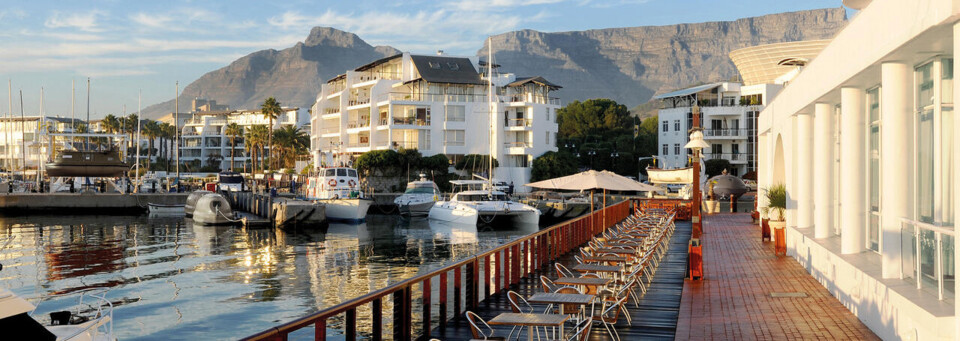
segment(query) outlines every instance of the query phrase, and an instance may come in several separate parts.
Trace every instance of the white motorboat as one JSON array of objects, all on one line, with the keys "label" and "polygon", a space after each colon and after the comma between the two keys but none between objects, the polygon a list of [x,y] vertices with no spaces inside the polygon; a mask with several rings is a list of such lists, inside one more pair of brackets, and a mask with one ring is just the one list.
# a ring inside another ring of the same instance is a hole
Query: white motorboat
[{"label": "white motorboat", "polygon": [[148,203],[148,211],[151,216],[170,216],[185,215],[185,205],[179,204],[162,204]]},{"label": "white motorboat", "polygon": [[238,173],[230,171],[223,171],[217,174],[217,190],[223,192],[241,192],[246,190],[245,182],[243,176]]},{"label": "white motorboat", "polygon": [[541,213],[539,210],[531,206],[509,200],[506,193],[489,189],[475,189],[482,186],[488,182],[477,180],[452,180],[455,188],[468,188],[455,194],[449,201],[439,201],[430,209],[429,214],[430,219],[460,224],[485,225],[498,225],[502,223],[511,225],[524,224],[538,225]]},{"label": "white motorboat", "polygon": [[427,180],[425,174],[420,174],[420,180],[408,183],[405,192],[394,200],[401,215],[414,216],[427,216],[430,209],[441,197],[441,192],[435,183],[431,180]]},{"label": "white motorboat", "polygon": [[212,192],[204,190],[199,190],[191,193],[188,197],[185,204],[184,208],[184,212],[185,216],[189,218],[193,216],[198,200],[203,196]]},{"label": "white motorboat", "polygon": [[104,297],[106,292],[102,290],[85,293],[80,296],[78,304],[69,310],[50,313],[50,324],[43,324],[32,316],[37,307],[8,290],[0,288],[0,330],[4,330],[2,339],[16,340],[65,341],[114,341],[118,339],[113,335],[113,310],[112,303]]},{"label": "white motorboat", "polygon": [[368,210],[373,203],[372,199],[364,197],[364,193],[359,189],[359,177],[356,169],[347,167],[322,168],[317,176],[308,178],[305,191],[307,199],[324,203],[327,220],[355,223],[364,221]]},{"label": "white motorboat", "polygon": [[192,218],[194,222],[203,225],[223,225],[234,224],[239,222],[228,201],[222,195],[215,193],[206,193],[199,198],[193,211]]}]

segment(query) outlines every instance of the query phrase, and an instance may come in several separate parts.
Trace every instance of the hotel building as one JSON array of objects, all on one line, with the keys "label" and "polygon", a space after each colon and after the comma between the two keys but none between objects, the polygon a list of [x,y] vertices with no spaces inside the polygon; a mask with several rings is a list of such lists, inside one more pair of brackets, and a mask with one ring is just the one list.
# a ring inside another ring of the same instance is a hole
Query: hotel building
[{"label": "hotel building", "polygon": [[[183,163],[200,161],[202,166],[208,166],[210,162],[217,162],[222,170],[231,169],[230,160],[231,150],[230,135],[226,134],[226,128],[230,123],[235,123],[242,127],[245,131],[252,126],[258,125],[269,126],[269,120],[258,111],[246,110],[237,110],[233,111],[207,112],[199,112],[191,114],[181,114],[183,122],[181,140],[182,145],[180,158]],[[282,114],[274,120],[274,130],[279,129],[284,126],[302,127],[308,123],[309,115],[298,108],[285,108]],[[244,169],[244,165],[250,162],[250,158],[245,149],[243,136],[239,136],[234,147],[234,164],[231,168],[238,171]]]},{"label": "hotel building", "polygon": [[560,107],[558,98],[550,97],[550,92],[560,87],[540,77],[519,78],[512,74],[499,74],[494,77],[495,103],[490,105],[487,94],[487,64],[474,57],[469,58],[440,55],[432,56],[403,53],[375,61],[335,77],[323,85],[311,112],[311,146],[316,167],[332,163],[334,153],[347,153],[356,155],[373,150],[400,149],[417,149],[425,156],[443,153],[454,163],[467,154],[493,154],[500,164],[494,173],[494,179],[521,184],[529,182],[532,160],[543,153],[556,150],[557,119],[556,112]]},{"label": "hotel building", "polygon": [[24,165],[24,155],[26,159],[26,169],[38,169],[39,160],[48,161],[53,149],[49,147],[51,143],[56,144],[67,143],[64,137],[48,137],[41,142],[39,134],[40,130],[59,133],[73,133],[72,119],[67,118],[44,116],[29,116],[22,118],[18,116],[13,117],[0,117],[0,169],[9,170],[21,170]]},{"label": "hotel building", "polygon": [[953,86],[958,75],[953,56],[960,54],[960,2],[949,0],[847,0],[843,4],[860,10],[842,31],[771,100],[759,115],[758,180],[762,189],[781,183],[787,187],[786,240],[789,255],[796,259],[839,300],[881,338],[921,340],[960,338],[955,276],[957,272],[956,221],[958,184],[954,172],[960,165],[960,124],[954,123],[954,99],[960,97],[960,89]]}]

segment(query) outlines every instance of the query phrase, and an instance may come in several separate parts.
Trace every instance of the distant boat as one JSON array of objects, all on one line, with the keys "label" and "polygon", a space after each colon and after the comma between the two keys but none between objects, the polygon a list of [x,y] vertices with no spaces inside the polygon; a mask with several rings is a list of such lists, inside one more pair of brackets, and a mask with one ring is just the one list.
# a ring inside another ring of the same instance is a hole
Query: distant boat
[{"label": "distant boat", "polygon": [[347,167],[322,168],[318,175],[307,179],[306,188],[306,195],[307,199],[324,203],[326,217],[332,221],[342,221],[352,223],[359,223],[364,221],[368,210],[374,200],[365,197],[359,186],[359,177],[356,169]]},{"label": "distant boat", "polygon": [[148,208],[149,214],[152,216],[160,215],[164,216],[181,215],[185,215],[185,205],[181,204],[159,204],[149,203]]},{"label": "distant boat", "polygon": [[221,171],[217,176],[217,190],[223,192],[241,192],[247,189],[245,185],[245,180],[242,175],[236,172],[230,171]]},{"label": "distant boat", "polygon": [[441,194],[436,184],[426,178],[425,174],[421,174],[419,181],[408,182],[405,193],[395,199],[394,202],[397,206],[401,215],[416,216],[427,216],[429,211],[440,198]]},{"label": "distant boat", "polygon": [[62,151],[55,161],[46,164],[46,172],[48,176],[53,177],[124,177],[130,166],[123,162],[117,151],[113,150],[108,151]]}]

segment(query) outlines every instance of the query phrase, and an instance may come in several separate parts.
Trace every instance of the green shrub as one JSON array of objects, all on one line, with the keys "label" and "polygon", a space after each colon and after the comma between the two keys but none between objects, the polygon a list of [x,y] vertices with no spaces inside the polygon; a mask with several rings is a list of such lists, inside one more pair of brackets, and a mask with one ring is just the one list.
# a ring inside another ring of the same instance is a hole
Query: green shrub
[{"label": "green shrub", "polygon": [[764,191],[764,196],[765,195],[768,201],[768,206],[773,210],[777,211],[782,220],[784,216],[784,212],[786,208],[786,198],[787,192],[784,184],[778,183],[769,188]]}]

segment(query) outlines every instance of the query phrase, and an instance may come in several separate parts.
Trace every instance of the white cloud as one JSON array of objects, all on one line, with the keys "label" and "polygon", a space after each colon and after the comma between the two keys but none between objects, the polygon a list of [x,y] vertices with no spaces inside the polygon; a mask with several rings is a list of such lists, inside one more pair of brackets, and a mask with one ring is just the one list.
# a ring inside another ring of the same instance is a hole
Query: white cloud
[{"label": "white cloud", "polygon": [[132,21],[140,26],[144,26],[152,28],[168,28],[171,26],[170,23],[173,22],[173,17],[168,15],[158,14],[155,13],[151,14],[141,12],[134,15],[131,15],[130,18]]},{"label": "white cloud", "polygon": [[98,17],[106,14],[104,12],[97,10],[93,10],[85,13],[77,13],[65,14],[58,12],[54,12],[45,22],[45,26],[49,28],[75,28],[89,32],[102,32],[103,30],[98,24]]},{"label": "white cloud", "polygon": [[568,0],[460,0],[453,3],[454,7],[460,10],[481,11],[490,11],[529,6],[539,5],[554,4],[567,1]]}]

